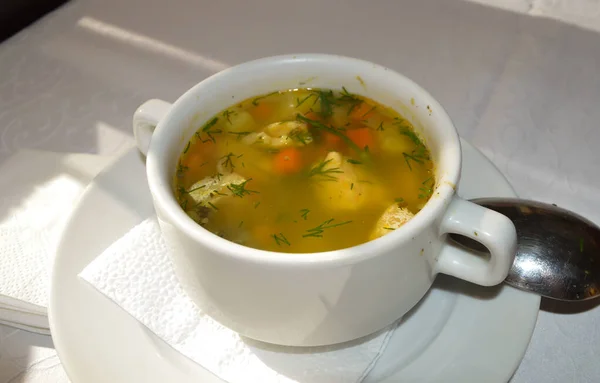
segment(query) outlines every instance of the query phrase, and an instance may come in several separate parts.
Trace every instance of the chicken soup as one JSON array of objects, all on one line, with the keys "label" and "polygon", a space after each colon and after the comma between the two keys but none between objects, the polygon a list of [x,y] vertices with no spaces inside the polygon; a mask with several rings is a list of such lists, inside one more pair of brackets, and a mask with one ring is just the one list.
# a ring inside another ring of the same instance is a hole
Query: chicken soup
[{"label": "chicken soup", "polygon": [[418,213],[431,196],[435,185],[434,168],[428,149],[409,121],[393,109],[343,89],[339,90],[319,89],[298,89],[274,92],[248,99],[218,113],[203,124],[187,144],[179,160],[174,184],[176,197],[186,214],[204,228],[226,239],[247,246],[265,250],[294,253],[319,252],[341,249],[364,243],[396,230]]}]

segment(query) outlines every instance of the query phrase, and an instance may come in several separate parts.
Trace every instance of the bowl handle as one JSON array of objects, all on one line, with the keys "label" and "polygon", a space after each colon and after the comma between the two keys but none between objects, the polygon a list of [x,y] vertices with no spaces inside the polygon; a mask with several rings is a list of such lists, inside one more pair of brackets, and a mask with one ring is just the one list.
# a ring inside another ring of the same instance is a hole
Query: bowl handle
[{"label": "bowl handle", "polygon": [[160,121],[167,113],[173,105],[163,100],[155,99],[151,99],[142,104],[135,112],[133,116],[133,131],[136,144],[142,154],[147,155],[151,140],[152,135],[156,127]]},{"label": "bowl handle", "polygon": [[515,258],[517,246],[517,236],[515,226],[509,218],[495,211],[454,196],[440,224],[440,235],[452,233],[466,236],[484,245],[489,251],[490,255],[489,259],[477,253],[449,242],[442,249],[433,272],[451,275],[479,285],[490,286],[499,284],[506,278]]}]

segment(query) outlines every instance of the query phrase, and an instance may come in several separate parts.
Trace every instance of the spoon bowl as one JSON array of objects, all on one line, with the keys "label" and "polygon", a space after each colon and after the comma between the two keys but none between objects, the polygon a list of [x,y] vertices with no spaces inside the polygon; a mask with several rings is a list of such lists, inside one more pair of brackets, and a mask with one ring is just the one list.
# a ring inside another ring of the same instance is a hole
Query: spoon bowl
[{"label": "spoon bowl", "polygon": [[[518,289],[529,291],[549,298],[566,301],[577,301],[591,299],[600,296],[600,228],[592,222],[582,216],[556,206],[535,201],[512,198],[478,198],[471,201],[505,215],[513,221],[517,231],[517,250],[514,263],[504,282]],[[450,234],[451,238],[460,244],[480,253],[487,253],[487,249],[479,243],[464,236]]]}]

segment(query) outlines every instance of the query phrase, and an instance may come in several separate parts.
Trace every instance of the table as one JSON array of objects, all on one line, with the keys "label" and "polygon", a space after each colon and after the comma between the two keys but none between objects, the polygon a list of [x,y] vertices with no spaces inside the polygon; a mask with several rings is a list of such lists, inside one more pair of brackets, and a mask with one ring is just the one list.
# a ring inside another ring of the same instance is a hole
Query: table
[{"label": "table", "polygon": [[[293,52],[337,53],[367,59],[403,72],[429,90],[447,109],[462,136],[481,149],[505,174],[521,196],[559,204],[600,222],[600,180],[597,176],[600,110],[600,3],[596,0],[447,0],[367,1],[351,0],[259,1],[131,0],[83,0],[71,2],[0,45],[0,163],[21,148],[113,155],[132,145],[131,114],[144,100],[156,97],[171,101],[196,82],[226,67],[258,57]],[[599,382],[600,366],[596,361],[600,343],[600,309],[597,303],[564,306],[544,300],[530,348],[511,382]],[[66,382],[66,378],[55,355],[51,339],[0,326],[0,382]],[[33,362],[37,362],[26,373],[20,372]]]}]

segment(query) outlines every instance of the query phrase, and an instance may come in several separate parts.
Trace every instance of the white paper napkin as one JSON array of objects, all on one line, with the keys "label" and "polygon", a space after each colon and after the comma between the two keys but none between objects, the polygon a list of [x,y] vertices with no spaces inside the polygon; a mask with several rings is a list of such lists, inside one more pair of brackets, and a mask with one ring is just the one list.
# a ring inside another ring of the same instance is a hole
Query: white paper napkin
[{"label": "white paper napkin", "polygon": [[172,347],[229,383],[256,382],[266,383],[275,382],[308,382],[312,383],[359,382],[365,378],[385,348],[393,330],[387,329],[364,339],[339,346],[306,348],[297,348],[269,345],[243,338],[236,333],[222,326],[199,310],[195,304],[185,295],[176,278],[156,218],[149,218],[134,228],[105,251],[81,272],[80,277],[89,283],[142,323]]},{"label": "white paper napkin", "polygon": [[57,153],[29,150],[22,150],[0,165],[0,189],[2,193],[0,199],[0,323],[37,333],[50,334],[46,311],[49,288],[50,271],[57,243],[65,223],[78,197],[85,187],[107,162],[106,158],[93,155]]}]

